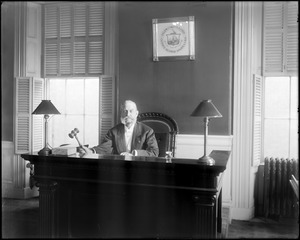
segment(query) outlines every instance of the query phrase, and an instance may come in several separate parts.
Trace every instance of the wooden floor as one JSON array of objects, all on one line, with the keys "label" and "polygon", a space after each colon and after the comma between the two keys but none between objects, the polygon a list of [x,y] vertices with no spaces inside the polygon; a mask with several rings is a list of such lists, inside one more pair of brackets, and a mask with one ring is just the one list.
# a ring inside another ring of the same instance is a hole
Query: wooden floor
[{"label": "wooden floor", "polygon": [[236,239],[240,238],[249,239],[255,239],[255,238],[259,239],[263,238],[270,239],[298,239],[299,233],[299,222],[294,219],[282,219],[278,221],[262,218],[255,218],[248,221],[242,221],[232,220],[232,223],[230,224],[227,237],[231,239]]},{"label": "wooden floor", "polygon": [[[231,224],[227,225],[226,217],[227,213],[225,208],[223,214],[223,225],[221,238],[230,238],[228,239],[241,238],[247,239],[256,238],[267,238],[272,239],[276,238],[285,239],[298,239],[299,233],[299,224],[298,220],[292,219],[282,219],[278,221],[274,221],[267,219],[259,218],[255,218],[250,221],[242,221],[232,220]],[[28,200],[2,199],[2,238],[39,238],[38,228],[39,224],[39,207],[38,198],[33,198]]]}]

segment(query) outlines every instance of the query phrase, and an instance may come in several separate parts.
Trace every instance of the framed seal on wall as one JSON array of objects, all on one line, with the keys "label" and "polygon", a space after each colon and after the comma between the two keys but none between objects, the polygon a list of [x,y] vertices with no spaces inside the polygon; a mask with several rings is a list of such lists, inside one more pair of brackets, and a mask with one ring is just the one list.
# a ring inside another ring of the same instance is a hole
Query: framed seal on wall
[{"label": "framed seal on wall", "polygon": [[152,19],[153,29],[153,61],[168,60],[195,60],[195,29],[194,16],[190,16],[186,17],[167,18],[161,19]]}]

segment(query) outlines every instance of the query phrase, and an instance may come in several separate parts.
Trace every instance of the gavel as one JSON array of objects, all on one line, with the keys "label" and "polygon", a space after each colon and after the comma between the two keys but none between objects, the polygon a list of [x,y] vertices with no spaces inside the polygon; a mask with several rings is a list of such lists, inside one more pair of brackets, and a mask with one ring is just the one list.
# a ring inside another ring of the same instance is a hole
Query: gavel
[{"label": "gavel", "polygon": [[69,133],[69,137],[72,138],[74,138],[75,137],[80,147],[82,147],[82,145],[79,141],[77,137],[77,133],[79,133],[79,130],[77,128],[73,128],[75,129],[70,132],[72,133]]}]

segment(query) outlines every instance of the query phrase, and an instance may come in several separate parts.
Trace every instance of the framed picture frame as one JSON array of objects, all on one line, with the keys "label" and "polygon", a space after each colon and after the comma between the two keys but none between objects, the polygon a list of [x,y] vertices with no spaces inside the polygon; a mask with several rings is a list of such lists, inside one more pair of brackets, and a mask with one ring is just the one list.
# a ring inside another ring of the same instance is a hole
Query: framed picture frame
[{"label": "framed picture frame", "polygon": [[157,61],[188,60],[195,60],[195,25],[194,16],[189,16],[185,17],[168,18],[158,19],[152,19],[153,29],[153,61]]}]

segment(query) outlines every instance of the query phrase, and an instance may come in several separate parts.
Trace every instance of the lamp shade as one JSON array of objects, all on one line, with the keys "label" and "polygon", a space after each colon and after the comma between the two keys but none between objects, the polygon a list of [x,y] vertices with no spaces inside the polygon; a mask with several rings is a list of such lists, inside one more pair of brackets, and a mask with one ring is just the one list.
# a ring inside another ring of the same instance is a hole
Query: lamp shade
[{"label": "lamp shade", "polygon": [[42,100],[42,101],[34,111],[32,114],[48,114],[46,115],[55,114],[60,114],[60,113],[52,103],[51,100]]},{"label": "lamp shade", "polygon": [[204,117],[213,118],[222,117],[221,113],[218,110],[214,105],[211,100],[203,100],[196,108],[191,115],[191,116]]}]

